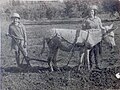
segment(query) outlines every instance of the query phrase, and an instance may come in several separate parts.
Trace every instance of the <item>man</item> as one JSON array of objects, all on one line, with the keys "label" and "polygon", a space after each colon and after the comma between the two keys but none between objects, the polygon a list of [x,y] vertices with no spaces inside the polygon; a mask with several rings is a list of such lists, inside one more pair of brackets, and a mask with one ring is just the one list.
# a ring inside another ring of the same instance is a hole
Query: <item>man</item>
[{"label": "man", "polygon": [[24,55],[24,57],[28,65],[30,65],[29,61],[26,59],[27,55],[27,51],[26,47],[27,45],[27,41],[26,30],[23,24],[20,23],[20,19],[21,19],[19,14],[17,13],[13,13],[13,16],[12,14],[11,18],[13,22],[9,25],[9,31],[8,32],[12,39],[11,40],[11,49],[15,51],[15,56],[18,67],[20,67],[20,53],[21,51]]},{"label": "man", "polygon": [[[98,7],[96,5],[92,5],[92,7],[91,5],[88,11],[88,15],[86,19],[85,18],[84,23],[82,27],[83,30],[94,30],[91,32],[95,32],[95,30],[98,30],[102,32],[103,33],[106,28],[104,27],[103,26],[100,18],[96,15],[97,13]],[[100,54],[102,53],[101,38],[99,39],[100,36],[96,37],[98,40],[96,41],[100,40],[100,42],[95,45],[90,51],[89,57],[90,61],[90,68],[92,68],[93,60],[92,62],[92,57],[94,54],[95,68],[99,68],[98,63],[98,54],[102,55]]]}]

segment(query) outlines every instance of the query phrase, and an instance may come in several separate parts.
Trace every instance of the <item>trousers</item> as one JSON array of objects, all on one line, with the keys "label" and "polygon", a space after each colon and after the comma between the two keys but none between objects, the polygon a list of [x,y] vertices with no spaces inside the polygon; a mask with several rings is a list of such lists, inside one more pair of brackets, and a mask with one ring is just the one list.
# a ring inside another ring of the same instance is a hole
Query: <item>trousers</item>
[{"label": "trousers", "polygon": [[98,55],[102,53],[102,45],[101,44],[103,43],[99,42],[98,44],[93,47],[90,51],[89,56],[90,64],[90,68],[92,68],[93,63],[92,56],[94,55],[95,68],[96,67],[98,67]]}]

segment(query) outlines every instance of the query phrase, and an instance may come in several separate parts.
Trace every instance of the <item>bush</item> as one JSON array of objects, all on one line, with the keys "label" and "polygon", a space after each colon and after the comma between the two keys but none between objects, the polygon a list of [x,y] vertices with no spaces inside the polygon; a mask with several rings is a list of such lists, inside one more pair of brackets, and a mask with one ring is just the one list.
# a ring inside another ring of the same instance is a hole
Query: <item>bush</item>
[{"label": "bush", "polygon": [[[25,3],[27,2],[24,3],[16,2],[16,0],[12,0],[15,1],[11,3],[13,4],[7,8],[5,8],[5,12],[10,15],[13,12],[18,12],[22,18],[29,20],[38,20],[42,18],[53,19],[68,18],[74,18],[79,17],[80,19],[83,14],[83,18],[86,14],[84,13],[88,12],[86,10],[88,9],[89,3],[87,0],[68,0],[67,2],[67,0],[63,3],[61,4],[60,2],[51,4],[52,2],[50,3],[46,2],[48,3],[44,2],[39,2],[39,1],[35,3],[34,2],[28,3],[29,2]],[[106,5],[102,5],[105,6],[106,8]]]}]

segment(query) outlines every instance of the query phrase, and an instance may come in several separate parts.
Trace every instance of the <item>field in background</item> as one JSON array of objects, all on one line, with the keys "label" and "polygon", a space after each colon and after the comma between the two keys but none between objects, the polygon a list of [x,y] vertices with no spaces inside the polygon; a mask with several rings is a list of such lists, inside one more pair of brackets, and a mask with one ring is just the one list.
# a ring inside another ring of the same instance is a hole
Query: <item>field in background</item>
[{"label": "field in background", "polygon": [[[105,88],[120,88],[119,85],[120,84],[112,83],[116,85],[111,87],[109,82],[104,86],[99,87],[91,84],[91,82],[87,81],[89,82],[86,81],[84,76],[88,77],[89,73],[87,72],[81,74],[80,72],[76,72],[71,70],[66,70],[54,72],[50,72],[44,68],[46,68],[49,66],[45,63],[44,63],[33,61],[31,63],[34,67],[33,71],[23,71],[19,70],[16,66],[16,63],[14,57],[14,52],[11,52],[10,49],[10,38],[8,38],[4,35],[7,33],[8,29],[9,22],[2,21],[2,47],[2,57],[1,55],[2,63],[2,72],[3,70],[2,77],[2,90],[83,90],[97,90]],[[42,46],[42,37],[48,35],[48,33],[47,33],[50,29],[51,28],[62,28],[73,29],[77,29],[81,27],[80,24],[54,24],[52,25],[26,25],[28,40],[28,55],[31,57],[36,58],[40,58],[40,56],[39,56]],[[119,24],[120,22],[119,21],[114,23],[114,25],[119,27],[115,32],[115,39],[117,47],[115,53],[110,53],[110,51],[108,47],[104,44],[103,45],[103,60],[100,60],[99,63],[101,67],[119,67],[118,69],[115,73],[118,71],[120,72],[120,66],[119,66],[120,62],[120,58],[119,54],[120,48],[120,28]],[[61,51],[60,50],[58,57],[63,59],[57,64],[60,66],[66,65],[68,53]],[[77,58],[77,52],[74,58],[71,60],[70,65],[77,65],[78,61]],[[47,53],[48,49],[47,46],[43,56],[44,59],[48,58],[47,57]],[[111,22],[107,23],[104,24],[110,24]]]}]

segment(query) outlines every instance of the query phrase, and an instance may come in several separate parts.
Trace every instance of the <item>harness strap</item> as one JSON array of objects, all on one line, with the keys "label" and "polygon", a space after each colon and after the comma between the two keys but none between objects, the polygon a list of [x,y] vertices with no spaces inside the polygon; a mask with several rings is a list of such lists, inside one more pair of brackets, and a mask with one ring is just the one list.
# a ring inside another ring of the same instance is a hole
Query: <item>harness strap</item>
[{"label": "harness strap", "polygon": [[89,35],[89,31],[88,29],[88,33],[85,41],[83,42],[86,47],[86,43],[88,39]]},{"label": "harness strap", "polygon": [[104,37],[109,34],[109,33],[118,29],[118,27],[111,29],[105,32],[107,33],[103,34],[102,38],[103,37]]},{"label": "harness strap", "polygon": [[75,38],[73,44],[76,44],[78,38],[80,33],[80,30],[76,30],[76,33]]},{"label": "harness strap", "polygon": [[[76,33],[76,35],[75,39],[73,43],[70,42],[60,35],[56,34],[54,37],[57,36],[59,36],[68,43],[70,44],[74,44],[72,45],[76,44],[77,40],[77,39],[79,36],[78,32],[79,34],[80,32],[80,31],[79,29]],[[86,41],[87,42],[89,35],[89,30],[86,38],[82,45],[85,45]],[[52,37],[52,38],[53,38],[53,37]]]},{"label": "harness strap", "polygon": [[112,35],[107,35],[110,37],[114,38],[114,36]]},{"label": "harness strap", "polygon": [[51,38],[49,38],[48,44],[54,37],[58,36],[57,32],[56,35]]},{"label": "harness strap", "polygon": [[67,40],[63,37],[61,35],[61,38],[65,41],[70,44],[73,44]]}]

